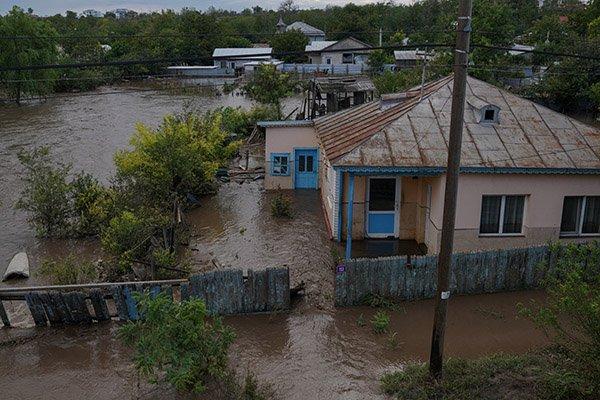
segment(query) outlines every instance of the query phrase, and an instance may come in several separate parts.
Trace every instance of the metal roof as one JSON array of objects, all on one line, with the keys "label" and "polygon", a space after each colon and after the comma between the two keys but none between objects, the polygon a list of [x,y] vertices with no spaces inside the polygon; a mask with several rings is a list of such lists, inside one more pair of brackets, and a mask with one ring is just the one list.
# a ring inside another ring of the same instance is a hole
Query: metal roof
[{"label": "metal roof", "polygon": [[213,52],[213,57],[241,57],[248,56],[247,58],[253,59],[262,58],[269,58],[272,52],[271,46],[266,48],[215,48]]},{"label": "metal roof", "polygon": [[323,31],[304,22],[300,21],[297,21],[292,23],[286,27],[286,31],[295,30],[293,29],[298,30],[302,32],[303,34],[312,36],[325,35],[324,31]]},{"label": "metal roof", "polygon": [[308,52],[317,52],[322,50],[338,42],[336,41],[315,41],[305,46],[305,51]]},{"label": "metal roof", "polygon": [[[479,167],[489,169],[549,170],[600,169],[600,130],[472,77],[468,78],[461,166],[471,168]],[[404,167],[445,167],[447,160],[447,146],[450,121],[452,88],[453,80],[451,76],[425,85],[421,100],[420,89],[411,90],[398,97],[395,103],[385,105],[383,101],[373,102],[316,119],[315,126],[326,156],[337,166]],[[498,123],[481,123],[481,106],[494,106],[500,109]]]},{"label": "metal roof", "polygon": [[397,50],[395,51],[394,52],[394,56],[395,60],[400,61],[412,61],[423,60],[425,57],[426,53],[422,51],[416,50]]},{"label": "metal roof", "polygon": [[278,121],[258,121],[257,124],[258,126],[267,128],[276,127],[308,127],[313,125],[313,120],[280,120]]},{"label": "metal roof", "polygon": [[345,92],[373,91],[376,89],[372,81],[367,76],[358,76],[327,77],[318,77],[314,79],[319,88],[321,93],[340,92],[340,91]]}]

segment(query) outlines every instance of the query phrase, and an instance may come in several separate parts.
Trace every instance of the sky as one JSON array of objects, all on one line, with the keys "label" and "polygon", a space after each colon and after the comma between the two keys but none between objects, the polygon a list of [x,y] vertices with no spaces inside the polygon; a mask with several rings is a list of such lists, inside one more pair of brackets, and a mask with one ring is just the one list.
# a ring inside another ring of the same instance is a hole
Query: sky
[{"label": "sky", "polygon": [[[168,8],[178,10],[185,7],[193,7],[199,10],[205,10],[211,6],[218,8],[241,11],[243,9],[258,5],[266,9],[277,9],[282,0],[222,0],[218,1],[212,0],[127,0],[123,1],[115,0],[0,0],[0,13],[4,14],[16,4],[24,9],[32,8],[37,15],[52,15],[70,10],[78,12],[88,9],[95,9],[103,12],[117,8],[125,8],[140,12],[159,10]],[[323,8],[328,5],[343,5],[351,2],[358,4],[374,3],[378,0],[296,0],[295,3],[301,8]],[[396,0],[396,3],[410,3],[414,0]]]}]

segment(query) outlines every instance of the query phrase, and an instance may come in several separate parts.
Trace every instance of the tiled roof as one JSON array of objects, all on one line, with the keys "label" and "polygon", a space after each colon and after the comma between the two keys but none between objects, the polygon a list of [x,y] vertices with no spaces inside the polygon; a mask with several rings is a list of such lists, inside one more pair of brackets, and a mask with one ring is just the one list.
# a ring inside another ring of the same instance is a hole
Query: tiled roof
[{"label": "tiled roof", "polygon": [[[600,129],[582,123],[572,118],[507,92],[470,76],[468,79],[461,166],[465,167],[595,169],[600,169]],[[447,148],[451,111],[452,77],[447,77],[424,86],[422,100],[418,88],[400,95],[394,105],[388,106],[385,100],[369,103],[315,120],[315,125],[326,155],[336,165],[342,166],[429,167],[445,167],[447,159]],[[498,123],[480,123],[481,107],[486,105],[497,106],[500,110]]]}]

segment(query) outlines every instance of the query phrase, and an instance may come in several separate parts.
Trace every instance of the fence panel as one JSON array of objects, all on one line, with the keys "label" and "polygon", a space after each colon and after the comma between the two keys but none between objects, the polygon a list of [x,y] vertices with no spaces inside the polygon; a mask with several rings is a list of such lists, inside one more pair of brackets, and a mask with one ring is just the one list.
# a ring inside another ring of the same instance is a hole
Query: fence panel
[{"label": "fence panel", "polygon": [[[437,256],[414,256],[409,264],[405,256],[349,260],[343,268],[339,268],[335,280],[335,303],[339,306],[349,306],[362,304],[367,295],[376,295],[401,300],[413,300],[430,298],[435,295],[437,283]],[[547,245],[534,247],[454,254],[452,260],[450,286],[452,292],[458,294],[470,294],[517,290],[539,287],[546,274],[548,269],[556,265],[557,254],[552,253]],[[546,268],[539,267],[546,264]]]}]

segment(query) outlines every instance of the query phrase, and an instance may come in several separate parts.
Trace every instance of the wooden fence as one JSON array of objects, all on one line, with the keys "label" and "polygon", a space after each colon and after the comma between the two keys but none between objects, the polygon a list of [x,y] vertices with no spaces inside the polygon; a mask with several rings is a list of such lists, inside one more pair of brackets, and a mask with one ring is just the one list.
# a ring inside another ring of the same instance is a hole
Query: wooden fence
[{"label": "wooden fence", "polygon": [[[381,258],[349,260],[346,265],[339,266],[335,280],[335,303],[339,306],[349,306],[362,304],[368,295],[376,295],[398,300],[416,300],[434,297],[437,284],[437,256],[418,256],[411,259],[402,256]],[[556,256],[548,245],[536,247],[454,254],[452,263],[450,287],[453,294],[474,294],[527,289],[539,287],[548,270],[555,265]]]},{"label": "wooden fence", "polygon": [[139,315],[133,293],[147,291],[154,295],[163,293],[175,300],[185,300],[191,298],[201,298],[205,303],[210,314],[221,315],[289,310],[290,304],[289,268],[268,268],[260,271],[249,270],[245,276],[243,270],[223,270],[194,275],[188,279],[157,281],[110,283],[33,287],[21,288],[17,287],[0,289],[0,318],[5,326],[10,326],[10,320],[2,301],[25,301],[36,326],[89,323],[109,320],[115,317],[122,321],[137,320]]}]

